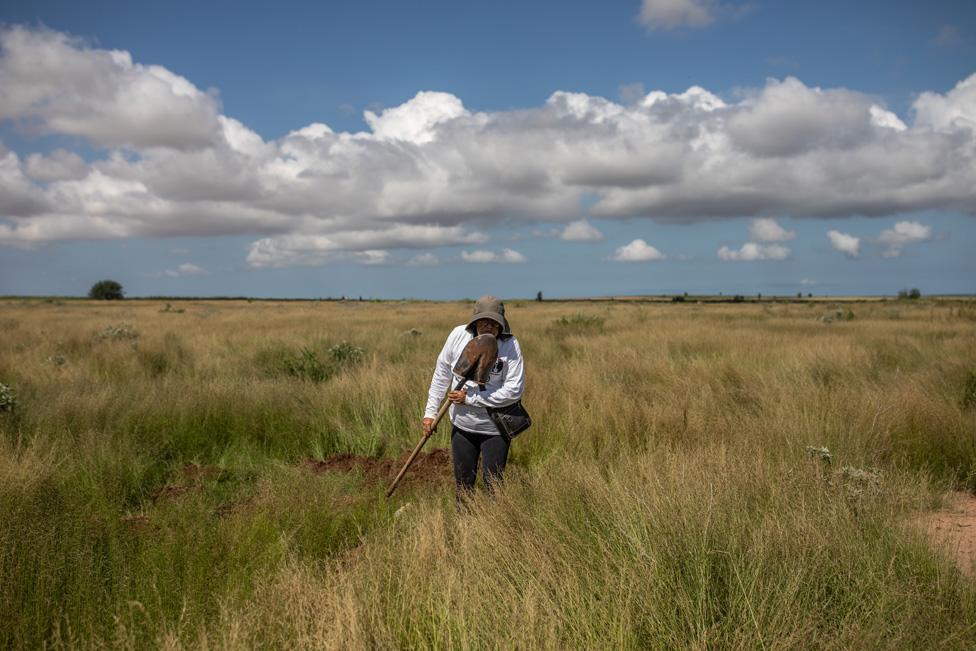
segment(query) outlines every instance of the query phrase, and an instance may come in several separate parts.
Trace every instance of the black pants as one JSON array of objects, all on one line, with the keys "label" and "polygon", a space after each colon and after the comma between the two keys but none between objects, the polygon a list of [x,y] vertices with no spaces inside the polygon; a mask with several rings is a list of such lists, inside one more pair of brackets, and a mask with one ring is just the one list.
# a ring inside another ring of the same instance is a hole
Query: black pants
[{"label": "black pants", "polygon": [[489,492],[493,490],[495,482],[501,481],[507,459],[510,441],[507,437],[500,435],[487,435],[468,432],[455,426],[452,429],[451,444],[455,478],[458,495],[474,488],[479,457],[481,455],[485,485]]}]

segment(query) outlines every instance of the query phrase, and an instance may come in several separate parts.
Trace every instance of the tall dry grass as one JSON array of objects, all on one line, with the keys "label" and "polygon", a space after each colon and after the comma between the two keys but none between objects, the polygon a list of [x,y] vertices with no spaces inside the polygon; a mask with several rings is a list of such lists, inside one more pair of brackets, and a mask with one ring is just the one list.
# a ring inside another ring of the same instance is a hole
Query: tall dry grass
[{"label": "tall dry grass", "polygon": [[[976,309],[964,302],[895,302],[845,305],[854,320],[821,320],[838,309],[828,304],[721,305],[513,303],[507,307],[528,363],[527,405],[537,424],[513,446],[509,480],[497,499],[476,498],[467,513],[456,514],[450,490],[414,485],[390,502],[359,474],[310,474],[300,462],[340,452],[392,457],[414,443],[432,364],[446,334],[471,308],[461,303],[182,302],[165,312],[162,303],[128,301],[119,304],[10,302],[0,303],[0,381],[17,392],[14,412],[0,412],[0,609],[0,645],[318,647],[865,647],[972,646],[976,641],[976,591],[944,555],[903,524],[909,513],[935,505],[947,487],[976,488],[976,408],[966,399],[968,378],[976,368]],[[830,464],[807,448],[828,448]],[[340,351],[362,348],[358,362]]]}]

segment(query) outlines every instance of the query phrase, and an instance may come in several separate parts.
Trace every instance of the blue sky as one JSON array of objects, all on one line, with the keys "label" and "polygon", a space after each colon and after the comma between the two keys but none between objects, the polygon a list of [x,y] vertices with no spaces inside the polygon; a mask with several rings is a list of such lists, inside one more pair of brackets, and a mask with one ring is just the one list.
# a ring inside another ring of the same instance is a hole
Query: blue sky
[{"label": "blue sky", "polygon": [[727,2],[684,0],[589,3],[277,3],[273,8],[244,4],[5,2],[0,21],[0,294],[83,294],[96,279],[115,278],[133,295],[335,296],[457,298],[493,293],[509,297],[694,292],[789,294],[889,294],[909,285],[930,293],[973,293],[976,219],[976,2]]}]

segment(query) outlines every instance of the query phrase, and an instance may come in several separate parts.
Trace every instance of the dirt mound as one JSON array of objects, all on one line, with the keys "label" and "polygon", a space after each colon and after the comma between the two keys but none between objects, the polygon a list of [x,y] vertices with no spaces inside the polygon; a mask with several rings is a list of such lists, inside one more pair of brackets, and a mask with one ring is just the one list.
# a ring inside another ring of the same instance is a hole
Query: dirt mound
[{"label": "dirt mound", "polygon": [[[408,450],[397,459],[368,457],[343,453],[331,456],[323,460],[308,459],[304,465],[315,473],[336,472],[361,472],[366,479],[372,481],[391,481],[403,466],[410,454]],[[403,480],[441,481],[452,477],[452,469],[450,453],[448,449],[435,449],[427,453],[421,452],[414,461]]]},{"label": "dirt mound", "polygon": [[951,495],[947,505],[943,509],[920,516],[913,521],[914,525],[922,529],[934,544],[947,550],[952,556],[961,572],[969,576],[976,576],[976,496],[961,492],[956,492]]}]

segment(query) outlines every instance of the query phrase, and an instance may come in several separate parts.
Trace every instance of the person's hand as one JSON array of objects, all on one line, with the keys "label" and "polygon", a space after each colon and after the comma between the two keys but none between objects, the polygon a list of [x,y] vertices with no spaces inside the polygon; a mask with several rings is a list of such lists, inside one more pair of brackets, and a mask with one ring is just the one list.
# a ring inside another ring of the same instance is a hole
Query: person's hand
[{"label": "person's hand", "polygon": [[462,405],[465,403],[466,395],[466,389],[460,389],[462,390],[453,391],[449,392],[448,396],[448,400],[452,403],[456,405]]},{"label": "person's hand", "polygon": [[425,438],[431,436],[433,431],[434,418],[424,418],[422,422],[422,428],[423,434]]}]

